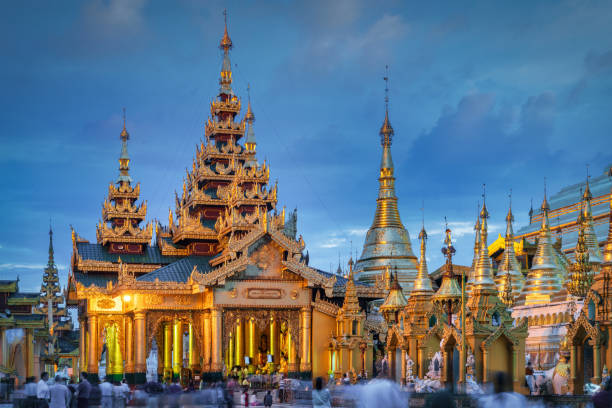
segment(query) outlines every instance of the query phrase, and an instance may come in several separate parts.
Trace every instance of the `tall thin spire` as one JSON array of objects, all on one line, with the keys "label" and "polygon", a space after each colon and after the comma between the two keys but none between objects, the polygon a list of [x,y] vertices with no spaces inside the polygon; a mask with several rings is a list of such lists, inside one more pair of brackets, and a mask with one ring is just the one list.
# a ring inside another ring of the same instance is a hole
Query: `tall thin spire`
[{"label": "tall thin spire", "polygon": [[480,250],[480,218],[479,213],[480,207],[480,203],[478,200],[476,208],[476,221],[474,227],[475,237],[474,241],[473,254],[473,258],[472,262],[471,267],[468,273],[465,290],[468,295],[470,294],[473,286],[474,280],[474,274],[478,261]]},{"label": "tall thin spire", "polygon": [[609,213],[609,228],[607,240],[604,248],[603,255],[603,262],[611,267],[612,267],[612,189],[611,187],[609,200],[610,204]]},{"label": "tall thin spire", "polygon": [[[503,257],[498,269],[497,274],[495,279],[499,296],[502,299],[511,295],[512,298],[516,298],[520,293],[524,284],[524,278],[521,271],[521,267],[516,257],[514,249],[514,236],[512,224],[514,220],[512,209],[512,191],[510,191],[509,198],[509,209],[506,218],[506,226],[505,245]],[[512,286],[508,289],[508,283]]]},{"label": "tall thin spire", "polygon": [[48,260],[48,267],[55,267],[54,257],[53,238],[53,233],[51,224],[50,222],[49,229],[49,239]]},{"label": "tall thin spire", "polygon": [[[373,222],[367,233],[362,254],[355,267],[359,280],[373,284],[388,267],[397,268],[400,283],[403,289],[408,294],[417,275],[417,257],[413,254],[409,235],[400,218],[394,184],[395,183],[394,168],[391,152],[391,145],[394,132],[389,120],[389,100],[388,96],[389,88],[388,66],[384,79],[385,83],[385,117],[379,133],[381,139],[382,153],[379,175],[379,188],[376,209]],[[391,251],[395,251],[395,256],[390,256]]]},{"label": "tall thin spire", "polygon": [[427,234],[423,223],[422,228],[419,234],[420,244],[420,255],[418,271],[417,276],[414,282],[413,289],[410,296],[417,294],[424,294],[428,293],[432,294],[433,290],[429,276],[426,258],[426,246]]},{"label": "tall thin spire", "polygon": [[490,216],[486,207],[486,187],[483,183],[483,204],[480,213],[480,245],[479,256],[474,273],[474,282],[472,288],[472,292],[476,291],[487,292],[496,291],[495,284],[493,279],[491,262],[488,253],[488,243],[487,245],[488,227],[487,220]]},{"label": "tall thin spire", "polygon": [[129,164],[130,160],[127,147],[127,142],[129,139],[129,134],[126,129],[126,111],[123,107],[123,126],[122,130],[120,134],[120,140],[122,141],[122,145],[121,152],[119,160],[119,176],[116,182],[119,184],[124,183],[130,184],[132,180],[129,174]]},{"label": "tall thin spire", "polygon": [[224,54],[223,59],[219,82],[221,86],[220,92],[223,94],[233,94],[231,87],[232,81],[232,76],[231,63],[229,55],[229,51],[233,46],[231,39],[228,34],[227,17],[227,10],[224,10],[224,22],[225,26],[224,30],[224,34],[220,42],[220,49],[222,49]]},{"label": "tall thin spire", "polygon": [[589,257],[589,262],[597,268],[598,268],[602,261],[602,257],[594,227],[594,223],[592,211],[591,201],[593,197],[590,189],[588,168],[587,164],[587,173],[585,189],[582,198],[582,207],[578,222],[583,225],[584,231],[584,243],[588,251]]},{"label": "tall thin spire", "polygon": [[247,126],[245,144],[246,151],[249,155],[249,156],[245,163],[245,167],[257,167],[257,162],[255,157],[256,149],[256,140],[254,130],[254,126],[255,116],[252,110],[251,104],[250,91],[250,84],[248,84],[247,89],[248,98],[248,102],[247,111],[245,115],[245,121],[247,122]]}]

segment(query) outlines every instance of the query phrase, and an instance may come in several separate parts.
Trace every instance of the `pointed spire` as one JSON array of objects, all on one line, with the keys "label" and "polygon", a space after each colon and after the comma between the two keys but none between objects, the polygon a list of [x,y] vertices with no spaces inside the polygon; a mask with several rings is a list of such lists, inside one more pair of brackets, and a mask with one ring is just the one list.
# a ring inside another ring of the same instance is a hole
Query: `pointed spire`
[{"label": "pointed spire", "polygon": [[54,257],[53,238],[53,233],[52,228],[50,223],[49,230],[49,240],[48,261],[48,267],[55,267]]},{"label": "pointed spire", "polygon": [[397,268],[391,276],[391,283],[389,292],[383,304],[381,305],[380,310],[385,317],[388,323],[394,323],[397,319],[397,313],[407,305],[408,301],[403,293],[402,288],[399,283]]},{"label": "pointed spire", "polygon": [[561,278],[562,272],[557,261],[552,244],[552,239],[548,217],[549,207],[546,195],[546,183],[544,189],[544,198],[541,206],[542,212],[542,220],[536,252],[532,262],[532,266],[528,274],[523,291],[525,292],[525,304],[540,304],[549,303],[554,295],[558,293],[562,286],[562,282]]},{"label": "pointed spire", "polygon": [[419,234],[420,243],[420,255],[418,271],[413,287],[413,291],[411,292],[411,296],[415,294],[433,294],[433,290],[429,276],[426,258],[426,245],[427,235],[424,224]]},{"label": "pointed spire", "polygon": [[514,302],[514,300],[520,293],[524,284],[524,278],[521,271],[521,267],[516,257],[514,246],[514,236],[512,224],[514,218],[512,212],[512,193],[510,190],[509,199],[509,209],[506,218],[507,225],[506,230],[504,254],[501,262],[499,266],[495,280],[497,287],[499,296],[507,306],[511,306]]},{"label": "pointed spire", "polygon": [[353,267],[354,263],[352,257],[348,261],[349,271],[348,280],[346,284],[345,291],[345,296],[342,308],[345,314],[347,313],[356,314],[360,312],[360,307],[355,285],[353,271]]},{"label": "pointed spire", "polygon": [[[386,73],[384,78],[385,82],[385,118],[380,130],[381,141],[382,147],[390,147],[392,142],[392,138],[394,134],[394,131],[390,123],[388,114],[389,110],[389,82],[388,65],[386,65]],[[391,169],[392,167],[392,161],[391,163]],[[389,159],[390,161],[390,154]]]},{"label": "pointed spire", "polygon": [[474,274],[478,261],[480,250],[480,219],[479,214],[480,204],[478,200],[476,210],[476,221],[474,227],[475,235],[473,251],[473,258],[472,262],[471,267],[468,274],[465,290],[468,295],[470,294],[473,286],[474,280]]},{"label": "pointed spire", "polygon": [[487,220],[490,216],[486,207],[486,195],[485,186],[483,183],[483,204],[480,213],[481,226],[480,227],[480,245],[479,256],[474,273],[474,281],[472,291],[477,291],[488,292],[496,290],[492,272],[492,268],[488,252],[488,246],[487,242],[488,228]]},{"label": "pointed spire", "polygon": [[445,236],[444,245],[441,252],[446,256],[445,271],[442,278],[442,282],[439,288],[433,297],[433,303],[437,305],[439,309],[447,314],[447,321],[450,325],[452,321],[452,315],[456,310],[461,298],[461,289],[455,277],[453,270],[452,257],[456,251],[452,244],[452,232],[448,225],[445,216]]},{"label": "pointed spire", "polygon": [[228,34],[227,21],[227,10],[223,10],[224,18],[225,25],[224,34],[220,42],[220,49],[222,49],[224,54],[223,59],[219,82],[221,86],[220,90],[221,94],[234,95],[231,88],[232,78],[231,62],[229,56],[229,51],[233,45],[231,40]]},{"label": "pointed spire", "polygon": [[123,128],[120,134],[120,138],[122,142],[121,152],[119,160],[119,176],[116,182],[119,184],[124,183],[130,184],[133,181],[129,175],[129,165],[130,159],[128,154],[127,145],[127,141],[129,138],[129,134],[126,129],[126,111],[123,107]]},{"label": "pointed spire", "polygon": [[589,254],[589,260],[591,264],[598,268],[602,261],[601,251],[599,247],[598,239],[595,233],[591,202],[593,197],[590,189],[589,182],[588,165],[587,167],[587,174],[585,190],[582,196],[581,211],[581,215],[579,216],[578,223],[584,225],[584,241]]},{"label": "pointed spire", "polygon": [[245,147],[248,153],[250,154],[248,159],[245,163],[245,167],[257,167],[257,162],[255,158],[256,142],[253,124],[255,120],[255,116],[253,112],[251,107],[250,88],[250,83],[247,87],[248,99],[248,104],[247,111],[245,115],[245,119],[247,123],[247,127],[245,143]]}]

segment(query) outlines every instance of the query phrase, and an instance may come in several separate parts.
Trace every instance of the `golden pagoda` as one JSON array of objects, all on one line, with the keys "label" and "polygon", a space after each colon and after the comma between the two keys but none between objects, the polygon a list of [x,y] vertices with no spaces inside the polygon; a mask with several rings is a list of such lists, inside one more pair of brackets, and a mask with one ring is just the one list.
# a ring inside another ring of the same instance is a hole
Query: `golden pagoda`
[{"label": "golden pagoda", "polygon": [[552,245],[552,240],[548,216],[549,207],[545,194],[541,207],[543,215],[536,254],[533,260],[531,268],[527,276],[523,291],[524,301],[524,305],[543,304],[551,302],[556,294],[557,296],[562,287],[562,282],[561,278],[563,273],[558,263],[557,258]]},{"label": "golden pagoda", "polygon": [[409,234],[403,225],[400,218],[395,191],[394,165],[391,154],[391,147],[394,131],[389,121],[388,106],[388,86],[387,89],[385,117],[380,132],[382,151],[379,178],[379,191],[376,209],[373,222],[366,235],[362,254],[355,266],[356,275],[358,280],[365,283],[374,284],[388,268],[392,270],[397,270],[399,282],[403,290],[408,294],[412,288],[412,285],[417,273],[417,260],[412,251]]},{"label": "golden pagoda", "polygon": [[584,224],[584,243],[588,251],[589,257],[589,261],[597,270],[602,262],[602,257],[597,238],[595,233],[591,202],[593,198],[590,188],[588,177],[583,195],[583,204],[581,218],[579,224]]},{"label": "golden pagoda", "polygon": [[516,257],[514,249],[514,234],[512,224],[514,220],[511,205],[510,205],[506,219],[505,247],[502,260],[497,270],[495,281],[500,299],[504,299],[506,304],[510,306],[514,304],[514,300],[519,296],[525,283],[525,279],[522,273],[521,267]]},{"label": "golden pagoda", "polygon": [[476,268],[478,261],[480,249],[480,218],[477,210],[477,220],[474,226],[475,237],[474,244],[473,254],[473,258],[470,270],[467,278],[466,283],[465,291],[468,296],[471,292],[474,282],[474,272]]}]

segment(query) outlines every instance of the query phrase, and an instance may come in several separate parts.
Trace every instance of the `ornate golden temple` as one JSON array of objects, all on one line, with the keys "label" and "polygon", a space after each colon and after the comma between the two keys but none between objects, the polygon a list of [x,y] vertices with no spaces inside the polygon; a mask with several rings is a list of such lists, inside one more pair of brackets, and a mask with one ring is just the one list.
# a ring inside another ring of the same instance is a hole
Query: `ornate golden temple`
[{"label": "ornate golden temple", "polygon": [[350,371],[364,376],[385,375],[405,383],[426,376],[447,385],[491,382],[494,371],[508,372],[517,391],[525,392],[525,355],[544,369],[555,366],[557,351],[569,355],[572,386],[576,391],[585,380],[580,375],[587,354],[593,356],[592,381],[601,378],[603,363],[612,368],[611,326],[609,316],[612,306],[607,284],[612,273],[612,228],[602,257],[593,227],[592,197],[587,184],[581,205],[578,242],[572,260],[552,238],[546,194],[542,205],[537,243],[514,235],[512,209],[507,210],[505,235],[488,245],[488,210],[484,201],[475,227],[474,259],[471,267],[461,269],[453,264],[452,230],[447,229],[443,249],[446,259],[439,288],[432,284],[426,260],[427,236],[424,224],[420,233],[420,260],[415,256],[398,211],[391,147],[393,133],[387,108],[380,132],[382,151],[376,212],[359,260],[349,262],[348,277],[311,268],[303,239],[296,232],[297,213],[277,209],[277,185],[269,186],[270,167],[256,158],[255,114],[249,99],[244,116],[241,99],[234,93],[230,57],[232,43],[226,26],[220,45],[223,55],[217,96],[210,102],[210,115],[205,124],[205,140],[199,144],[166,225],[146,223],[147,202],[140,203],[140,186],[131,179],[126,120],[120,133],[119,178],[109,185],[93,244],[72,231],[73,251],[66,303],[78,307],[80,356],[79,367],[95,378],[101,373],[141,384],[148,376],[159,379],[198,376],[206,380],[218,379],[236,369],[254,374],[283,373],[290,377],[339,376]]},{"label": "ornate golden temple", "polygon": [[[369,322],[364,315],[367,302],[385,297],[385,287],[354,282],[352,272],[348,279],[309,267],[303,239],[296,234],[296,212],[277,211],[277,185],[269,187],[270,168],[256,158],[255,117],[250,100],[241,118],[242,102],[233,90],[230,57],[232,43],[226,27],[220,46],[223,52],[219,94],[210,104],[210,115],[205,125],[205,139],[198,148],[166,226],[146,224],[147,203],[137,204],[140,194],[139,184],[134,184],[129,174],[128,133],[125,123],[120,135],[122,146],[119,161],[119,177],[109,188],[102,210],[102,220],[97,227],[97,242],[91,244],[73,231],[73,251],[68,291],[68,304],[78,305],[81,349],[80,366],[95,377],[104,365],[106,374],[138,383],[145,381],[147,360],[153,350],[157,351],[157,376],[165,379],[189,373],[213,380],[237,366],[253,373],[281,372],[291,376],[327,375],[329,371],[372,372],[373,359],[372,332],[384,327],[379,321]],[[239,141],[246,135],[244,146]],[[155,242],[151,244],[154,228]]]}]

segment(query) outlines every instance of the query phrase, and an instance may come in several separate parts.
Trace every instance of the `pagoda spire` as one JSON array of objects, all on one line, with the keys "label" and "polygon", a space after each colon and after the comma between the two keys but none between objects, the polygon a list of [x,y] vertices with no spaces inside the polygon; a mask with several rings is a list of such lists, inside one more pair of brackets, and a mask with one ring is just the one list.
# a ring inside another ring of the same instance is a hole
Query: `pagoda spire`
[{"label": "pagoda spire", "polygon": [[[59,283],[59,276],[57,267],[54,260],[53,235],[52,227],[50,225],[49,235],[48,263],[43,273],[43,276],[40,293],[41,306],[36,312],[48,316],[63,316],[65,312],[60,312],[59,305],[64,302],[64,298],[61,293],[61,289]],[[49,314],[50,309],[52,313]]]},{"label": "pagoda spire", "polygon": [[247,122],[247,126],[245,144],[246,152],[249,156],[249,159],[245,163],[245,167],[257,167],[257,162],[255,157],[256,151],[256,141],[253,124],[255,120],[255,116],[252,110],[251,104],[250,91],[250,83],[247,87],[248,100],[247,111],[245,115],[245,121]]},{"label": "pagoda spire", "polygon": [[478,260],[474,272],[474,281],[472,291],[480,291],[484,292],[495,291],[495,284],[493,279],[491,263],[488,253],[488,243],[487,245],[488,228],[487,219],[490,217],[486,205],[485,194],[483,190],[483,204],[480,213],[480,247]]},{"label": "pagoda spire", "polygon": [[412,293],[411,291],[411,296],[418,294],[433,294],[433,290],[429,276],[426,258],[426,246],[427,234],[423,223],[421,230],[419,234],[420,244],[420,255],[418,271],[417,276],[414,283]]},{"label": "pagoda spire", "polygon": [[48,267],[54,267],[55,265],[54,258],[53,237],[53,233],[51,224],[50,223],[49,230],[49,239],[48,260]]},{"label": "pagoda spire", "polygon": [[607,240],[604,248],[603,255],[603,263],[607,264],[612,269],[612,188],[611,188],[609,200],[610,204],[609,219],[609,228]]},{"label": "pagoda spire", "polygon": [[127,142],[129,139],[129,134],[126,129],[126,110],[127,109],[123,108],[123,128],[120,134],[120,139],[122,143],[121,153],[119,159],[119,176],[117,180],[118,184],[124,183],[131,184],[132,180],[129,174],[129,164],[130,160],[127,147]]},{"label": "pagoda spire", "polygon": [[476,221],[474,226],[475,236],[473,251],[473,258],[471,266],[469,270],[467,279],[465,283],[465,292],[469,295],[472,289],[474,281],[474,272],[476,268],[478,261],[480,249],[480,222],[479,211],[480,205],[478,201],[476,209]]},{"label": "pagoda spire", "polygon": [[[512,211],[512,198],[510,192],[509,199],[510,200],[508,213],[506,217],[506,226],[505,245],[503,257],[497,272],[496,281],[499,297],[510,295],[514,299],[519,295],[524,285],[524,278],[521,271],[521,267],[516,257],[514,246],[514,234],[512,225],[514,218]],[[510,287],[507,288],[508,282],[510,282]]]},{"label": "pagoda spire", "polygon": [[590,188],[589,182],[588,167],[587,168],[587,176],[585,189],[582,198],[582,210],[578,220],[579,223],[584,225],[584,243],[586,246],[589,256],[589,262],[597,268],[598,268],[602,261],[602,257],[594,227],[591,202],[593,197]]},{"label": "pagoda spire", "polygon": [[345,295],[343,304],[342,308],[345,314],[357,314],[360,312],[360,308],[355,285],[354,279],[353,268],[354,262],[351,256],[348,263],[349,267],[349,271],[348,280],[346,284],[345,291]]},{"label": "pagoda spire", "polygon": [[541,207],[542,219],[536,252],[532,262],[532,266],[528,274],[523,291],[525,294],[525,304],[543,304],[548,303],[552,300],[553,296],[561,290],[562,284],[560,277],[562,275],[552,244],[552,239],[549,221],[549,212],[550,208],[547,199],[545,186],[544,191],[544,198]]},{"label": "pagoda spire", "polygon": [[233,93],[231,88],[232,80],[232,76],[231,63],[229,55],[229,51],[233,46],[233,44],[230,37],[229,38],[227,23],[227,10],[224,10],[224,24],[225,22],[224,34],[220,42],[219,48],[223,50],[223,59],[219,82],[221,87],[220,88],[220,93],[225,94],[232,95]]},{"label": "pagoda spire", "polygon": [[[389,119],[389,78],[387,73],[385,77],[385,117],[379,133],[382,149],[382,154],[379,173],[379,189],[374,219],[366,237],[362,254],[356,265],[359,280],[373,284],[387,266],[398,270],[398,279],[403,289],[409,293],[417,273],[417,259],[412,250],[409,234],[403,225],[400,218],[394,184],[395,183],[394,168],[391,152],[391,146],[394,132]],[[395,256],[390,255],[395,249]]]}]

